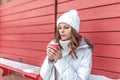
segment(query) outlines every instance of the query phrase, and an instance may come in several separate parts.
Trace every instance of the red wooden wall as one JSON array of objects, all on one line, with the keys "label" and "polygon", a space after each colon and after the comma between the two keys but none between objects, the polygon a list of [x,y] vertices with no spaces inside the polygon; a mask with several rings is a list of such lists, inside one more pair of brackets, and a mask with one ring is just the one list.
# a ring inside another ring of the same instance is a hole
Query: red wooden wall
[{"label": "red wooden wall", "polygon": [[12,0],[12,1],[5,4],[1,5],[0,10],[1,14],[0,16],[1,20],[0,33],[0,56],[15,60],[20,61],[31,64],[37,65],[41,65],[42,62],[45,57],[45,51],[48,41],[52,40],[54,36],[54,31],[55,13],[55,1],[53,0],[16,0]]},{"label": "red wooden wall", "polygon": [[[0,19],[1,17],[0,38],[0,55],[1,57],[5,57],[16,60],[20,61],[22,60],[23,62],[32,64],[37,65],[41,65],[41,63],[45,56],[45,49],[48,42],[49,41],[54,38],[55,26],[54,27],[55,19],[55,0],[43,0],[45,1],[39,0],[14,0],[1,6],[0,10],[1,12]],[[93,66],[92,73],[102,75],[104,75],[111,78],[120,78],[120,48],[120,23],[119,25],[120,17],[120,0],[68,0],[58,0],[58,17],[64,12],[73,9],[77,9],[81,18],[81,21],[80,34],[85,37],[91,40],[94,44],[95,50],[94,48],[93,57]]]},{"label": "red wooden wall", "polygon": [[120,0],[100,0],[70,0],[72,1],[68,0],[70,1],[66,1],[63,3],[59,3],[58,6],[58,14],[60,17],[61,13],[62,13],[71,9],[77,9],[81,18],[81,23],[80,32],[81,30],[80,34],[85,37],[91,40],[94,44],[95,50],[94,48],[93,57],[93,66],[92,73],[102,75],[104,75],[111,78],[120,78],[120,42],[120,13]]}]

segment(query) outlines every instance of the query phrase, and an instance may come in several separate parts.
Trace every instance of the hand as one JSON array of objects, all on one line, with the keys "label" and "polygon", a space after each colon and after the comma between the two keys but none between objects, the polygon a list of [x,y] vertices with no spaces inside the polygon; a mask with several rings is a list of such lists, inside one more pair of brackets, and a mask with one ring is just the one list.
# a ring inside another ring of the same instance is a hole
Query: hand
[{"label": "hand", "polygon": [[62,54],[61,54],[60,50],[57,49],[52,46],[48,45],[47,48],[47,54],[48,58],[50,61],[54,61],[55,60],[56,61],[61,58],[62,58]]}]

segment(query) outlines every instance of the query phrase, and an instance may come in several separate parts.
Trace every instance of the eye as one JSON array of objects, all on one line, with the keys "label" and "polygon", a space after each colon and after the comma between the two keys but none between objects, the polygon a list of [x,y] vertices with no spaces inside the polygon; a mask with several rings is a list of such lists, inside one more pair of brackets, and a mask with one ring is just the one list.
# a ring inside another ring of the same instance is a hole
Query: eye
[{"label": "eye", "polygon": [[71,28],[68,26],[63,27],[66,29],[67,29]]},{"label": "eye", "polygon": [[62,29],[62,27],[60,26],[58,26],[58,29]]}]

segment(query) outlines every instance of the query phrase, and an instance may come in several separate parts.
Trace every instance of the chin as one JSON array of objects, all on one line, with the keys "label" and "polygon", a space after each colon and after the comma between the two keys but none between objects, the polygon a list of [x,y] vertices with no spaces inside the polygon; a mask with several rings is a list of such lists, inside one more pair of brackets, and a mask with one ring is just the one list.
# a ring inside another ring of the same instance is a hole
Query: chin
[{"label": "chin", "polygon": [[65,41],[69,40],[71,39],[62,39],[60,40]]}]

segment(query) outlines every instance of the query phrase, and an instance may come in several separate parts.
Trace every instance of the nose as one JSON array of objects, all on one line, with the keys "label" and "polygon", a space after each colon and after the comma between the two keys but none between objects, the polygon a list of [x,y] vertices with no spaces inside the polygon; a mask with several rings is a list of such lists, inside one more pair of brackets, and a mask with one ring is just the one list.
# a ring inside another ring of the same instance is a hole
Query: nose
[{"label": "nose", "polygon": [[61,33],[64,33],[65,31],[63,27],[61,30]]}]

